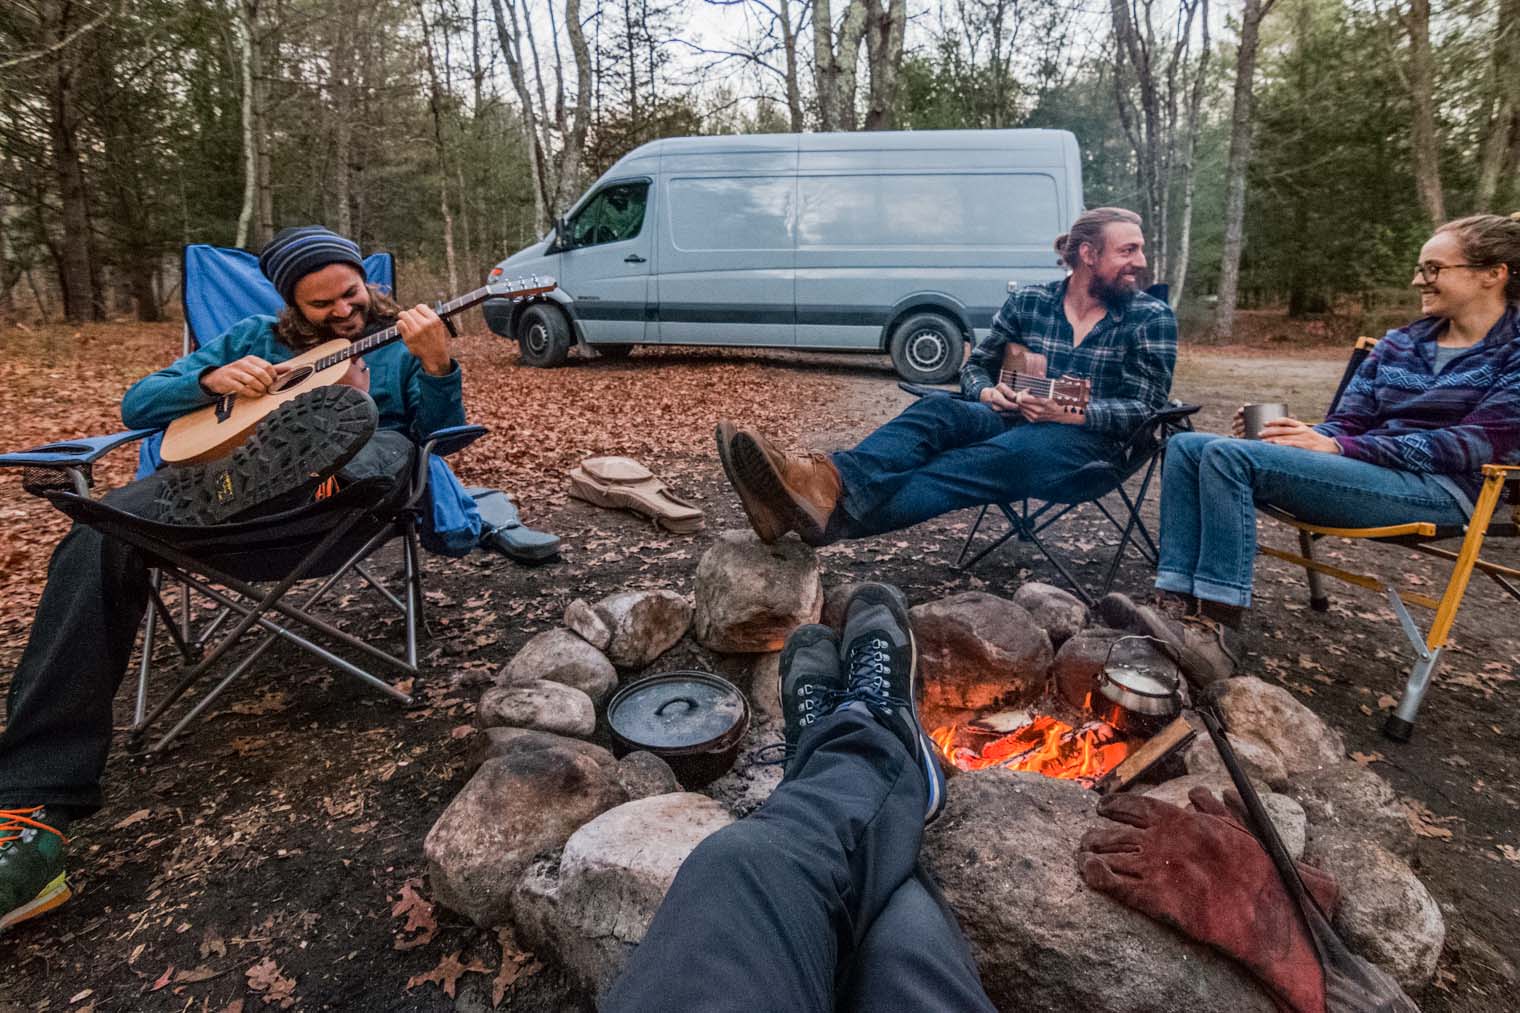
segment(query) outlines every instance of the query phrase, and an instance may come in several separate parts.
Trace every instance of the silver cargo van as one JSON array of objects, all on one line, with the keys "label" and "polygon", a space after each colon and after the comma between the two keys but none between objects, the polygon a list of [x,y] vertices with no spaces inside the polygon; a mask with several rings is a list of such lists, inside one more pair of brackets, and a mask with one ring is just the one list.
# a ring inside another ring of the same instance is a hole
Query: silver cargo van
[{"label": "silver cargo van", "polygon": [[624,156],[584,194],[546,237],[499,263],[491,275],[553,275],[560,288],[535,303],[485,302],[483,313],[493,332],[519,341],[524,363],[546,367],[562,364],[573,342],[616,356],[639,344],[753,346],[829,351],[888,352],[900,376],[919,382],[944,382],[960,370],[965,342],[986,331],[1012,283],[1041,282],[1063,276],[1051,244],[1083,209],[1080,156],[1072,133],[1048,130],[980,130],[690,137],[654,141]]}]

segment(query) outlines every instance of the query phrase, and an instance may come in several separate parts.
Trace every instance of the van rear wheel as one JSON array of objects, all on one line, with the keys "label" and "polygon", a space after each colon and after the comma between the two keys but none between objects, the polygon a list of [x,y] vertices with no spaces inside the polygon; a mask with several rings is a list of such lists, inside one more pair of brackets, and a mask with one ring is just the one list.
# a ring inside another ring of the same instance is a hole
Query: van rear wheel
[{"label": "van rear wheel", "polygon": [[550,368],[560,366],[566,361],[570,345],[570,325],[564,314],[555,307],[545,304],[536,304],[526,309],[519,322],[518,328],[521,359],[527,365],[540,368]]},{"label": "van rear wheel", "polygon": [[959,327],[946,317],[932,312],[914,313],[902,321],[892,334],[889,345],[891,360],[899,376],[910,382],[935,384],[946,382],[958,374],[963,360],[964,340]]}]

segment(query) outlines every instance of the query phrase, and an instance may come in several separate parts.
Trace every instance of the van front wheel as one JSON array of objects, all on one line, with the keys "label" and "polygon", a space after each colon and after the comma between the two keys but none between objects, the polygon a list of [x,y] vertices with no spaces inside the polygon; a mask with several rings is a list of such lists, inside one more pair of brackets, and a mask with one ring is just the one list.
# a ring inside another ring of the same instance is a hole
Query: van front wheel
[{"label": "van front wheel", "polygon": [[963,337],[961,331],[952,321],[937,313],[923,312],[914,314],[903,320],[893,332],[888,346],[891,360],[899,376],[910,382],[935,384],[947,382],[958,374],[963,360]]},{"label": "van front wheel", "polygon": [[566,361],[570,345],[570,324],[561,311],[547,304],[536,304],[525,310],[518,324],[519,341],[521,360],[527,365],[540,368],[550,368],[560,366]]}]

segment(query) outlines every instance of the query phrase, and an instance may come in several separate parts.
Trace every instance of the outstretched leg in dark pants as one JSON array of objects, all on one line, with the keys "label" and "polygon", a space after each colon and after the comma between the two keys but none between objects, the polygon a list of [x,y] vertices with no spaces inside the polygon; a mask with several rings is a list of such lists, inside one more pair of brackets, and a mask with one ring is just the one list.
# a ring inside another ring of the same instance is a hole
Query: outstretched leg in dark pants
[{"label": "outstretched leg in dark pants", "polygon": [[[709,837],[688,857],[625,972],[601,1003],[605,1011],[833,1011],[842,981],[852,970],[858,974],[892,949],[883,939],[874,947],[868,936],[883,912],[899,907],[887,924],[922,910],[921,885],[915,878],[927,790],[923,774],[899,739],[867,712],[846,708],[823,720],[801,741],[795,774],[782,783],[761,810]],[[922,949],[965,947],[952,923],[940,919],[915,926],[910,939]],[[949,1005],[957,996],[982,993],[969,960],[961,964],[969,978],[945,994],[944,1010],[978,1008]],[[931,960],[934,967],[954,967],[953,960]]]}]

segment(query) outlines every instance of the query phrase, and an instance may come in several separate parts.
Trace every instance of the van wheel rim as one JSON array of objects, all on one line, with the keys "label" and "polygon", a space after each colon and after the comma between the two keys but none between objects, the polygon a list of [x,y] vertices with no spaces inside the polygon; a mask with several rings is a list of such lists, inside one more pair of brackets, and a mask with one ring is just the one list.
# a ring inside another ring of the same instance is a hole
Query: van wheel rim
[{"label": "van wheel rim", "polygon": [[905,344],[905,357],[908,363],[913,369],[923,372],[933,372],[942,366],[948,357],[948,343],[943,335],[935,329],[924,329],[912,333]]},{"label": "van wheel rim", "polygon": [[548,342],[547,329],[541,324],[534,324],[528,328],[524,341],[527,350],[534,354],[541,354],[547,350]]}]

